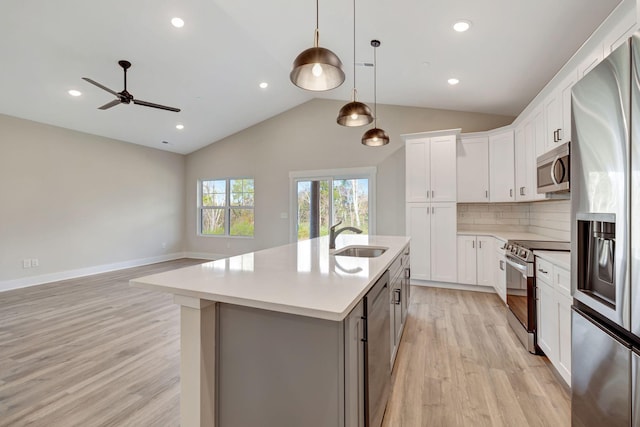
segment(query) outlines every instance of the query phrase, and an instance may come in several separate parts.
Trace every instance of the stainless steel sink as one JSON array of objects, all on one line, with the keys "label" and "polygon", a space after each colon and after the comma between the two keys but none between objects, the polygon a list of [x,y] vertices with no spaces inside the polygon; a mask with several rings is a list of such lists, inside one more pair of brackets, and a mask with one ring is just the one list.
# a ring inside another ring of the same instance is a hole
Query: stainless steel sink
[{"label": "stainless steel sink", "polygon": [[362,257],[371,258],[381,256],[388,248],[383,247],[367,246],[348,246],[334,252],[334,256],[339,256]]}]

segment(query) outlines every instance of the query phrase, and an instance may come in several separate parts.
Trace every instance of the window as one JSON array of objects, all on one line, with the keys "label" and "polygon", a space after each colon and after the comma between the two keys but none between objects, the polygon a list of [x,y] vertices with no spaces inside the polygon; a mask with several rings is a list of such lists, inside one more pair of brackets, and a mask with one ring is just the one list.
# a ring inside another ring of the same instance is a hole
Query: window
[{"label": "window", "polygon": [[199,234],[209,236],[230,236],[253,237],[254,233],[254,180],[249,178],[202,180],[199,184]]},{"label": "window", "polygon": [[374,220],[375,168],[357,168],[352,169],[320,171],[290,172],[293,205],[291,209],[291,213],[293,220],[292,241],[301,240],[328,235],[330,226],[342,220],[341,226],[352,226],[363,230],[363,234],[374,233]]}]

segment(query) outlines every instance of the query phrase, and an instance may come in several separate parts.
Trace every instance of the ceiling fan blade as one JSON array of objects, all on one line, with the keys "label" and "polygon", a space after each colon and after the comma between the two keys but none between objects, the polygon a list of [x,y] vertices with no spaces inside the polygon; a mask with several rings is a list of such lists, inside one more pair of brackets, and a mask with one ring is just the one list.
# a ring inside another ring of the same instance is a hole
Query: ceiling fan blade
[{"label": "ceiling fan blade", "polygon": [[116,99],[100,107],[98,107],[99,109],[104,110],[108,109],[121,103],[121,101],[120,99]]},{"label": "ceiling fan blade", "polygon": [[133,99],[133,103],[139,105],[156,108],[175,112],[179,112],[182,111],[178,108],[166,106],[135,99]]},{"label": "ceiling fan blade", "polygon": [[113,90],[89,78],[83,77],[82,78],[82,79],[116,96],[119,96],[119,94]]}]

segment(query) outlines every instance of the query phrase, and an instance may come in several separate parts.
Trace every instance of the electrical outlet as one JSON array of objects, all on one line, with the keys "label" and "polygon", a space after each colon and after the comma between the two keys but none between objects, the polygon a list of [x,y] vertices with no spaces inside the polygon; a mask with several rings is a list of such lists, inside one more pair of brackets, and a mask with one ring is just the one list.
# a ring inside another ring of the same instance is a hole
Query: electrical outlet
[{"label": "electrical outlet", "polygon": [[35,258],[37,259],[31,259],[31,266],[34,267],[38,267],[39,265],[39,259]]},{"label": "electrical outlet", "polygon": [[23,259],[23,267],[24,269],[31,268],[31,260],[29,259]]}]

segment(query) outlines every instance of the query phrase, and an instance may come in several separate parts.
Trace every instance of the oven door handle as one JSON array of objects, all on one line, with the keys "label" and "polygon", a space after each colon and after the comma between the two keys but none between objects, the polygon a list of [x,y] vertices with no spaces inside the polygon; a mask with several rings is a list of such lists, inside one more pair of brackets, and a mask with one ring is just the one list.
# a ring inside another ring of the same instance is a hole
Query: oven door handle
[{"label": "oven door handle", "polygon": [[520,272],[523,276],[523,277],[527,278],[527,267],[517,263],[513,261],[508,257],[506,257],[506,263],[514,268]]}]

